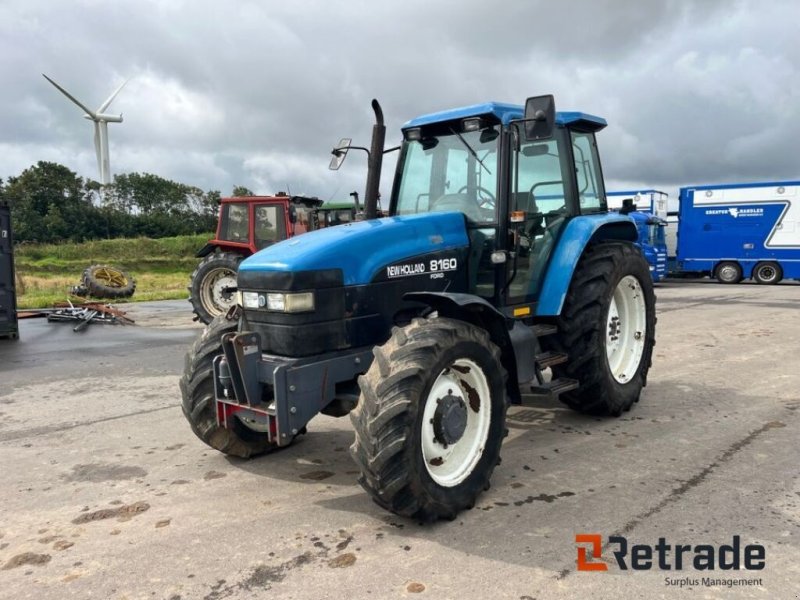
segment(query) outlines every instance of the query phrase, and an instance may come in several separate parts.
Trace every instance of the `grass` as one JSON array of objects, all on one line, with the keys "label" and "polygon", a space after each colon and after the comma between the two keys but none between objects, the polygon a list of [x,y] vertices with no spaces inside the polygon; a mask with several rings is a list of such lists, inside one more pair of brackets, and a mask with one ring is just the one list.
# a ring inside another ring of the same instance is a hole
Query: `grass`
[{"label": "grass", "polygon": [[137,280],[136,292],[132,298],[112,302],[183,299],[188,297],[187,288],[190,276],[199,260],[193,255],[212,237],[211,233],[156,239],[145,238],[101,240],[77,244],[64,244],[20,245],[15,248],[15,263],[17,278],[17,300],[19,309],[49,307],[55,302],[67,300],[71,286],[79,284],[84,268],[94,264],[108,264],[127,272]]}]

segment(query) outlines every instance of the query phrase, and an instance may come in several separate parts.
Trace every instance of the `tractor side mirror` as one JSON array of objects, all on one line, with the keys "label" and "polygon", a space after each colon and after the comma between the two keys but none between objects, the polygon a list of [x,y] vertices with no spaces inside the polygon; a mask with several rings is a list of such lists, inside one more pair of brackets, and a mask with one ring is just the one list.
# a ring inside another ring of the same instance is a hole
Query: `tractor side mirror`
[{"label": "tractor side mirror", "polygon": [[294,224],[297,220],[297,213],[296,206],[292,204],[289,204],[288,209],[288,216],[290,223]]},{"label": "tractor side mirror", "polygon": [[329,170],[338,170],[346,157],[348,151],[352,140],[351,138],[342,138],[336,147],[332,151],[332,157],[329,166]]},{"label": "tractor side mirror", "polygon": [[534,141],[549,138],[552,136],[555,123],[555,107],[553,95],[543,95],[545,96],[531,97],[526,100],[524,118],[525,134],[527,141]]}]

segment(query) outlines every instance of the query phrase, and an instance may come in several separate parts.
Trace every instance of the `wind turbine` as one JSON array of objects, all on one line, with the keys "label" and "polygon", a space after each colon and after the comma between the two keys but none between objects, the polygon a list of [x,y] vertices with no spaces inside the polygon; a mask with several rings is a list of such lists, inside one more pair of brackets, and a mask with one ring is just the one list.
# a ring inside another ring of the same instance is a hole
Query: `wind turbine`
[{"label": "wind turbine", "polygon": [[57,83],[47,76],[43,74],[46,79],[69,99],[85,112],[84,118],[93,121],[95,130],[94,141],[101,184],[106,185],[110,183],[110,166],[107,123],[119,123],[123,121],[122,114],[116,115],[104,113],[109,106],[127,82],[127,80],[120,85],[96,111],[92,111],[84,105]]}]

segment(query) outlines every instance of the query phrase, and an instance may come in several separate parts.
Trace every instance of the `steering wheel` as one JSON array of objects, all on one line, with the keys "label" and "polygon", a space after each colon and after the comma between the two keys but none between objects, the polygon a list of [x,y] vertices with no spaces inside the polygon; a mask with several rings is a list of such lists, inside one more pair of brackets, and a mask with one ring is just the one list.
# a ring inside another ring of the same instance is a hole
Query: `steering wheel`
[{"label": "steering wheel", "polygon": [[[482,200],[480,197],[476,198],[476,203],[480,209],[494,209],[496,202],[494,195],[487,189],[479,185],[476,190],[479,194],[481,191],[484,195],[484,198]],[[458,191],[459,194],[464,192],[470,187],[467,185],[463,185]],[[491,205],[485,207],[484,204]]]}]

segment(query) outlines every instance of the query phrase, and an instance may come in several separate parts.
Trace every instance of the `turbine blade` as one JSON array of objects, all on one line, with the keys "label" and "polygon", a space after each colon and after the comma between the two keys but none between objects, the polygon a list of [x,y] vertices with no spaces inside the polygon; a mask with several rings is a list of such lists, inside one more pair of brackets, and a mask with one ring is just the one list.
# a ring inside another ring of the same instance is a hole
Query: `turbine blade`
[{"label": "turbine blade", "polygon": [[126,79],[117,89],[116,91],[112,93],[106,101],[98,108],[96,112],[101,113],[105,111],[129,80]]},{"label": "turbine blade", "polygon": [[93,119],[95,119],[95,113],[89,109],[74,97],[58,84],[47,76],[42,74],[46,79],[67,97],[78,106]]},{"label": "turbine blade", "polygon": [[99,175],[102,183],[102,157],[100,135],[100,123],[95,121],[94,126],[95,131],[94,138],[94,143],[96,151],[96,156]]}]

